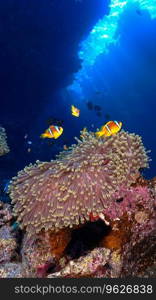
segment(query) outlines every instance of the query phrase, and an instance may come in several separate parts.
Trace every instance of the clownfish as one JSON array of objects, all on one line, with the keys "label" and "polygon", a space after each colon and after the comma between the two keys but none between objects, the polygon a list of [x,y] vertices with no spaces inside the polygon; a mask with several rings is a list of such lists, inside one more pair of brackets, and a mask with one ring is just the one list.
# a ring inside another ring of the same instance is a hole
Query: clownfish
[{"label": "clownfish", "polygon": [[120,131],[120,130],[122,126],[122,122],[112,121],[107,122],[104,126],[102,126],[100,130],[96,132],[96,136],[99,137],[108,137],[113,135]]},{"label": "clownfish", "polygon": [[73,105],[71,107],[71,112],[73,116],[78,117],[79,117],[80,114],[80,110]]},{"label": "clownfish", "polygon": [[56,126],[52,125],[46,130],[45,131],[43,134],[42,133],[40,137],[43,138],[52,138],[56,139],[61,136],[61,135],[63,132],[63,128],[61,127]]}]

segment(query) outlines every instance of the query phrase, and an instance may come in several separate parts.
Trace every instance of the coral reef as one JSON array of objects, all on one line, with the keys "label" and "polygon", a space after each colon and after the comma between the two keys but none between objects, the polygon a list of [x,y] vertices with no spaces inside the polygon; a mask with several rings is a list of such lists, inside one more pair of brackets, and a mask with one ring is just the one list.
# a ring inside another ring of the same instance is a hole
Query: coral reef
[{"label": "coral reef", "polygon": [[131,276],[138,276],[143,277],[156,276],[155,268],[156,258],[156,197],[153,193],[155,189],[152,185],[152,181],[145,181],[141,179],[143,186],[140,185],[140,178],[137,183],[133,188],[132,198],[137,197],[138,201],[132,214],[125,213],[119,220],[111,221],[111,230],[105,235],[104,235],[99,244],[99,248],[95,248],[87,253],[88,254],[77,259],[72,260],[63,268],[59,272],[55,272],[47,276],[50,277],[104,277],[111,278]]},{"label": "coral reef", "polygon": [[21,278],[26,277],[25,274],[25,273],[22,267],[22,264],[18,263],[8,263],[0,265],[0,278]]},{"label": "coral reef", "polygon": [[[61,277],[79,278],[84,277],[101,277],[112,278],[129,276],[150,277],[156,276],[155,267],[155,260],[156,246],[155,240],[156,234],[155,217],[155,213],[151,214],[150,218],[144,217],[138,218],[140,208],[143,213],[143,207],[139,206],[137,212],[129,219],[124,215],[120,220],[116,220],[112,228],[101,240],[98,247],[91,250],[86,253],[86,251],[77,259],[71,259],[67,255],[63,245],[62,248],[62,253],[59,245],[60,252],[55,251],[58,244],[56,233],[48,233],[42,232],[36,236],[36,239],[30,239],[26,233],[21,246],[22,263],[16,259],[13,263],[11,257],[11,252],[7,253],[7,257],[3,252],[3,261],[0,262],[0,277],[8,278],[29,277],[46,277],[50,278]],[[62,231],[59,235],[64,246],[67,242],[67,232]],[[4,224],[3,228],[4,236],[10,237],[8,229],[6,235],[6,229]],[[92,230],[89,235],[94,239],[93,232]],[[69,233],[73,231],[73,229],[69,229]],[[137,216],[137,221],[135,222],[136,214]],[[54,246],[55,237],[56,237],[56,241]],[[66,236],[64,240],[62,236]],[[52,249],[54,249],[54,253],[52,253]]]},{"label": "coral reef", "polygon": [[56,277],[104,277],[111,278],[131,276],[145,277],[156,276],[155,268],[156,260],[156,203],[155,180],[146,181],[142,178],[139,178],[133,187],[131,187],[131,192],[132,202],[137,197],[137,203],[135,207],[130,207],[131,212],[125,213],[120,219],[110,221],[111,229],[104,235],[99,244],[99,248],[96,248],[91,251],[88,251],[87,255],[81,256],[77,259],[72,260],[58,272],[57,271],[47,276],[51,278]]},{"label": "coral reef", "polygon": [[1,226],[7,223],[12,220],[13,216],[12,215],[11,206],[8,204],[6,204],[1,201],[0,202],[0,226]]},{"label": "coral reef", "polygon": [[16,248],[17,246],[16,241],[11,231],[11,227],[8,225],[6,225],[0,228],[0,263],[3,263],[10,262],[10,261],[15,254]]},{"label": "coral reef", "polygon": [[47,236],[47,234],[40,234],[33,239],[29,239],[28,235],[26,233],[23,240],[21,252],[23,265],[24,265],[28,272],[28,274],[31,274],[30,278],[31,277],[44,277],[45,273],[43,266],[45,263],[46,265],[48,261],[49,262],[53,261],[53,258],[50,250],[50,246],[48,242],[49,240]]},{"label": "coral reef", "polygon": [[6,135],[5,130],[4,128],[0,127],[0,156],[7,154],[9,151],[9,147],[8,147],[6,139],[7,139]]},{"label": "coral reef", "polygon": [[1,202],[0,203],[0,262],[1,264],[8,263],[13,260],[13,259],[18,257],[17,248],[18,248],[17,243],[16,236],[15,238],[15,233],[12,226],[13,218],[11,207],[11,205]]},{"label": "coral reef", "polygon": [[30,239],[28,235],[26,234],[23,240],[21,253],[22,255],[22,259],[23,263],[25,266],[29,271],[33,277],[45,277],[46,273],[50,267],[50,269],[55,269],[55,268],[63,254],[66,247],[70,239],[71,234],[70,230],[64,230],[59,231],[61,232],[51,234],[51,232],[42,232],[37,235],[33,238]]},{"label": "coral reef", "polygon": [[[18,239],[16,235],[15,224],[12,213],[11,205],[4,203],[0,201],[0,278],[4,278],[23,277],[23,275],[21,275],[21,269],[22,263],[20,267],[19,258],[18,247],[19,247],[18,243]],[[18,262],[17,265],[14,261]]]},{"label": "coral reef", "polygon": [[[24,169],[12,181],[10,192],[14,208],[12,213],[10,204],[1,204],[0,253],[0,277],[37,277],[41,278],[68,277],[105,277],[110,278],[132,276],[144,277],[156,275],[155,271],[156,255],[156,178],[146,181],[140,174],[140,168],[149,166],[147,154],[142,144],[140,137],[121,131],[120,133],[107,139],[97,139],[93,133],[81,132],[81,140],[78,140],[78,145],[74,145],[67,151],[60,154],[56,160],[46,163],[39,162]],[[12,224],[15,220],[12,214],[17,215],[17,220],[23,230],[17,229],[18,234],[15,235],[15,228]]]},{"label": "coral reef", "polygon": [[60,277],[88,277],[92,276],[98,272],[100,273],[102,266],[105,266],[108,260],[110,260],[110,250],[105,248],[96,248],[87,255],[83,256],[76,260],[71,260],[61,271],[57,272],[54,273],[48,276],[49,278]]},{"label": "coral reef", "polygon": [[[148,158],[140,137],[137,135],[121,131],[120,133],[104,140],[96,138],[94,133],[86,132],[84,135],[81,131],[81,140],[77,139],[78,144],[73,146],[67,151],[62,152],[55,161],[47,162],[41,162],[37,161],[35,165],[31,165],[27,167],[22,171],[18,173],[18,176],[13,178],[10,190],[10,195],[14,204],[14,213],[18,216],[18,220],[21,225],[30,235],[39,232],[43,229],[56,231],[66,227],[72,227],[76,225],[83,224],[90,219],[90,215],[94,216],[102,214],[103,218],[107,217],[112,220],[120,217],[127,211],[129,211],[130,205],[135,206],[136,199],[131,202],[131,186],[139,175],[139,169],[148,167]],[[124,198],[120,206],[117,202]]]}]

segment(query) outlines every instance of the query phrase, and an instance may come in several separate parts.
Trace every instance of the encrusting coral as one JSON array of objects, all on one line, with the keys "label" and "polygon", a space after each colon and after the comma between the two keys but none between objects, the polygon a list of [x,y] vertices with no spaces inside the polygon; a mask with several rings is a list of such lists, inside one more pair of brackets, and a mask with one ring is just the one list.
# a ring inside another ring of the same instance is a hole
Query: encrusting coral
[{"label": "encrusting coral", "polygon": [[[11,223],[13,219],[11,208],[11,206],[0,201],[0,264],[9,263],[13,256],[16,256],[16,251],[17,245],[15,237],[12,230]],[[1,274],[1,270],[0,273]]]},{"label": "encrusting coral", "polygon": [[10,195],[14,204],[14,213],[18,216],[18,221],[26,230],[30,235],[40,232],[42,229],[56,231],[66,227],[72,227],[76,225],[82,224],[89,220],[91,215],[113,220],[122,216],[123,214],[131,209],[130,207],[138,201],[137,196],[132,198],[133,191],[131,191],[131,187],[138,177],[140,168],[148,167],[148,157],[143,145],[141,139],[138,135],[128,133],[122,130],[120,133],[105,139],[96,137],[94,133],[89,132],[81,133],[81,140],[77,139],[78,144],[70,147],[68,151],[64,151],[54,160],[50,162],[43,162],[37,161],[35,165],[30,165],[18,173],[18,176],[13,178],[10,188]]},{"label": "encrusting coral", "polygon": [[17,245],[16,246],[16,241],[11,231],[11,227],[8,225],[6,225],[0,228],[0,264],[3,263],[9,262],[11,259],[15,254],[16,249]]},{"label": "encrusting coral", "polygon": [[6,135],[5,130],[4,128],[0,127],[0,156],[7,154],[9,151],[9,147],[8,147],[6,139],[7,139]]},{"label": "encrusting coral", "polygon": [[[38,234],[35,238],[30,239],[28,235],[26,233],[25,235],[22,244],[22,248],[21,252],[22,256],[22,260],[23,264],[27,267],[25,269],[31,270],[31,275],[33,274],[34,277],[43,277],[46,273],[46,269],[50,267],[52,270],[52,266],[54,269],[58,262],[64,252],[65,248],[68,243],[70,239],[70,230],[65,229],[57,233],[49,234],[49,232],[42,232]],[[51,247],[53,250],[53,252],[51,252]]]},{"label": "encrusting coral", "polygon": [[12,218],[12,214],[10,205],[6,203],[6,204],[1,201],[0,202],[0,227],[5,224],[9,222]]},{"label": "encrusting coral", "polygon": [[8,263],[0,265],[0,278],[24,278],[22,277],[26,278],[26,273],[24,271],[26,270],[23,270],[22,265],[23,264],[17,263]]},{"label": "encrusting coral", "polygon": [[80,258],[74,261],[71,260],[61,271],[57,272],[54,273],[48,276],[49,278],[60,277],[75,277],[73,278],[80,277],[93,277],[93,273],[97,273],[98,269],[99,268],[103,266],[103,270],[107,262],[111,260],[111,252],[109,249],[101,248],[95,248],[94,250],[88,253],[88,255],[80,257]]}]

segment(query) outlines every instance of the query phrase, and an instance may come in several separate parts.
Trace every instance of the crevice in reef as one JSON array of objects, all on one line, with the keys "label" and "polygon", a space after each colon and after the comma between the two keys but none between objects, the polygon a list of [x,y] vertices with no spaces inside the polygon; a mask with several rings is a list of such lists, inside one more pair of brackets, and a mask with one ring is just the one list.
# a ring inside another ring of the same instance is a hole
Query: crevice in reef
[{"label": "crevice in reef", "polygon": [[93,222],[88,222],[81,227],[73,230],[71,235],[71,239],[67,246],[64,253],[72,259],[76,259],[87,254],[89,250],[90,251],[99,246],[100,243],[103,238],[107,235],[108,235],[111,230],[111,227],[106,225],[104,221],[100,220]]},{"label": "crevice in reef", "polygon": [[125,199],[122,197],[117,199],[116,200],[117,203],[120,203]]}]

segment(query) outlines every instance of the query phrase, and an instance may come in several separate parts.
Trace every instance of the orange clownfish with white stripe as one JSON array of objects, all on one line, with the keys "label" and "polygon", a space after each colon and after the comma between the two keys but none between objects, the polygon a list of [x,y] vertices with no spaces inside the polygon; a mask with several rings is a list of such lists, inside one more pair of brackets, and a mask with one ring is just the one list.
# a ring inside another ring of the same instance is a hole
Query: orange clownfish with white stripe
[{"label": "orange clownfish with white stripe", "polygon": [[52,126],[48,126],[50,127],[46,130],[45,131],[40,137],[43,138],[52,138],[56,139],[61,136],[61,135],[63,132],[63,128],[58,126],[50,125]]},{"label": "orange clownfish with white stripe", "polygon": [[114,121],[110,121],[108,122],[104,125],[102,126],[100,130],[96,132],[96,136],[99,137],[108,137],[113,135],[120,131],[120,130],[122,126],[122,122]]}]

